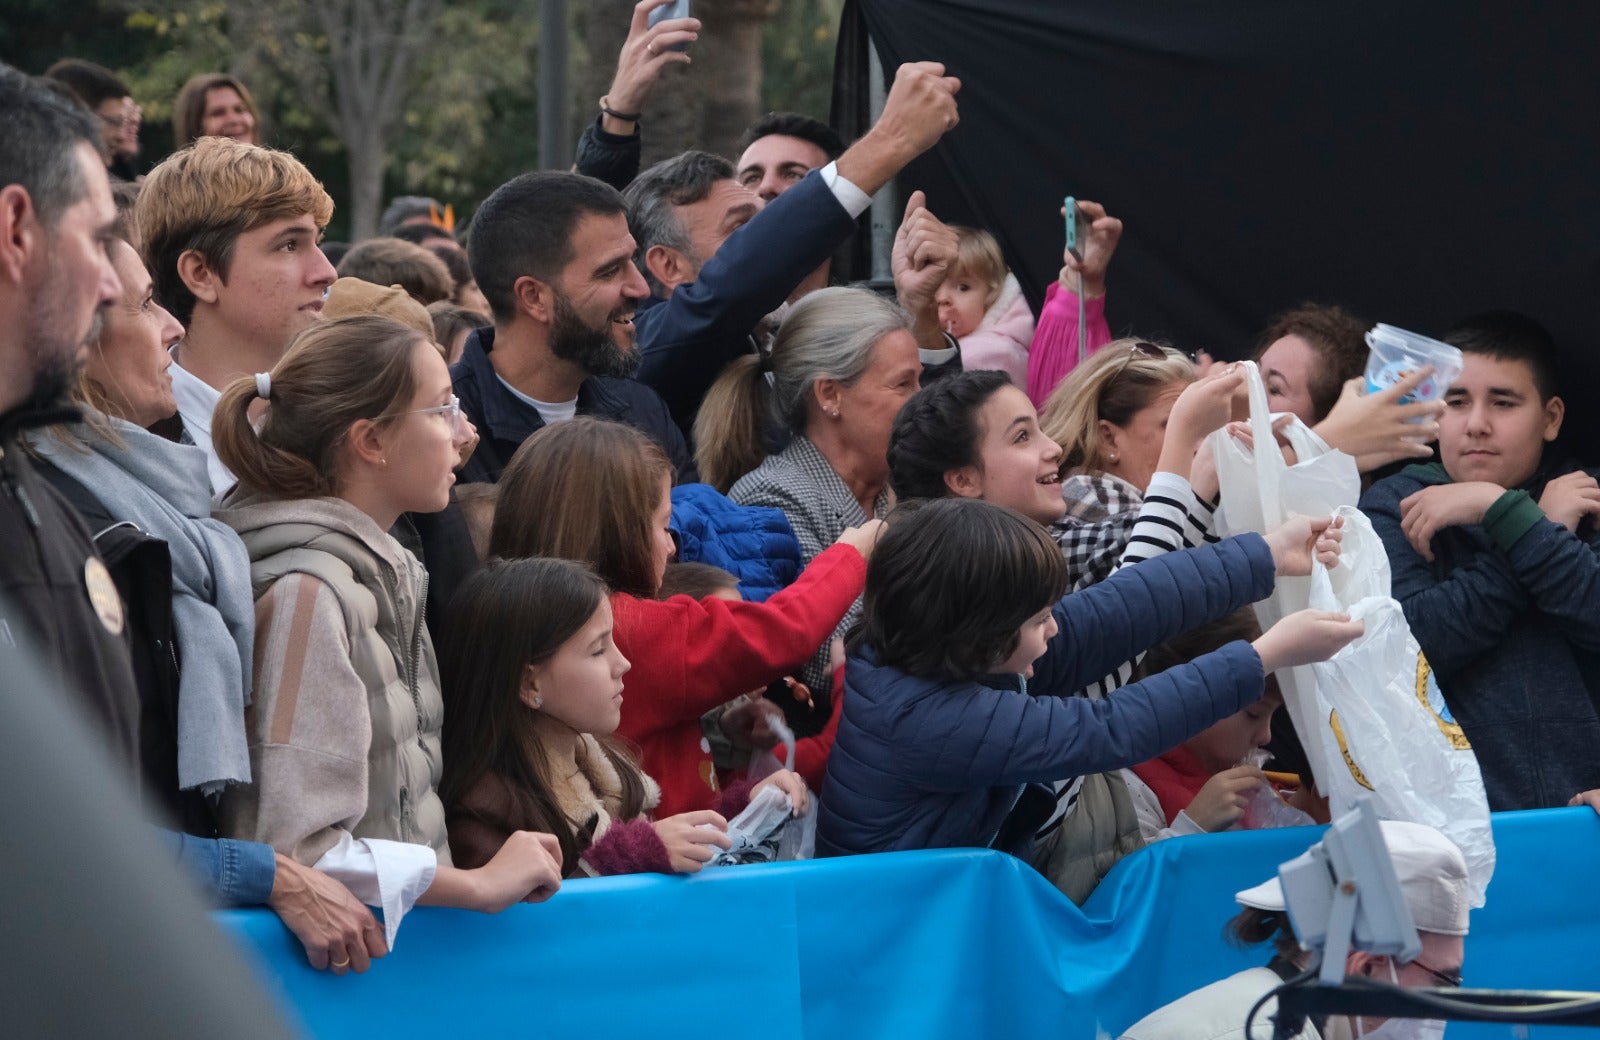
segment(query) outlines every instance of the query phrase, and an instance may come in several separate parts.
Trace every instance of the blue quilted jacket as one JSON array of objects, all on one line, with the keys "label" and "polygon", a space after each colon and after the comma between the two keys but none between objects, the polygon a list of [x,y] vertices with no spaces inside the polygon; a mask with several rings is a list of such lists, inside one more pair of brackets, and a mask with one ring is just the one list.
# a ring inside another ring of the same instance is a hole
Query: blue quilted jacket
[{"label": "blue quilted jacket", "polygon": [[1026,784],[1114,770],[1154,757],[1261,697],[1264,679],[1259,655],[1242,640],[1095,701],[1071,695],[1137,653],[1270,594],[1275,570],[1265,541],[1246,534],[1211,546],[1168,554],[1120,571],[1098,585],[1067,595],[1053,610],[1059,628],[1029,683],[1014,675],[959,682],[918,677],[876,663],[870,647],[852,654],[846,668],[846,697],[821,796],[817,838],[818,856],[990,844]]},{"label": "blue quilted jacket", "polygon": [[738,505],[706,484],[681,484],[672,489],[672,512],[669,526],[678,541],[678,561],[700,562],[721,567],[739,577],[741,594],[746,601],[761,602],[797,579],[802,566],[800,546],[783,512],[775,508]]}]

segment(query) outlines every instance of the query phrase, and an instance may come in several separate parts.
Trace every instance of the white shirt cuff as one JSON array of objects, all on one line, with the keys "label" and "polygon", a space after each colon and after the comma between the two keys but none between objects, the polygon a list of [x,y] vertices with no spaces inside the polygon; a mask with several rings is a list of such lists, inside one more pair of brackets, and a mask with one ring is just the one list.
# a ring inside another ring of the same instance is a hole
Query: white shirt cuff
[{"label": "white shirt cuff", "polygon": [[823,180],[852,219],[859,217],[869,209],[871,204],[871,197],[850,181],[839,174],[836,162],[829,162],[820,172]]},{"label": "white shirt cuff", "polygon": [[354,839],[345,832],[337,843],[313,867],[342,882],[362,903],[382,909],[388,946],[392,951],[401,921],[431,884],[438,865],[437,855],[430,846],[377,839]]}]

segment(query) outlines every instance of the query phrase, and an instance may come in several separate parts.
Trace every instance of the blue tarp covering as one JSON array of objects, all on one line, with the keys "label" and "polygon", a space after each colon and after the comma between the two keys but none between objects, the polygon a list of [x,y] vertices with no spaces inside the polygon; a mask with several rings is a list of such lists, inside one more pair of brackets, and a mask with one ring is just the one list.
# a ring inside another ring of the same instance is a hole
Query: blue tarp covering
[{"label": "blue tarp covering", "polygon": [[[1310,828],[1186,838],[1165,842],[1123,861],[1080,911],[1023,864],[1001,854],[975,850],[911,853],[713,870],[688,880],[653,875],[569,882],[548,904],[516,907],[498,916],[420,908],[406,919],[393,953],[364,976],[313,973],[291,935],[266,911],[223,913],[218,917],[261,955],[263,976],[312,1036],[447,1037],[463,1033],[550,1038],[694,1034],[763,1038],[1045,1036],[1091,1040],[1099,1027],[1114,1034],[1152,1009],[1198,986],[1265,960],[1265,952],[1232,950],[1221,941],[1221,926],[1235,911],[1231,893],[1261,880],[1319,836]],[[1499,864],[1485,909],[1474,913],[1465,966],[1468,986],[1600,990],[1600,818],[1586,808],[1497,815]],[[1453,1040],[1510,1036],[1506,1027],[1458,1023],[1449,1029]],[[1536,1027],[1538,1036],[1593,1040],[1600,1031]]]}]

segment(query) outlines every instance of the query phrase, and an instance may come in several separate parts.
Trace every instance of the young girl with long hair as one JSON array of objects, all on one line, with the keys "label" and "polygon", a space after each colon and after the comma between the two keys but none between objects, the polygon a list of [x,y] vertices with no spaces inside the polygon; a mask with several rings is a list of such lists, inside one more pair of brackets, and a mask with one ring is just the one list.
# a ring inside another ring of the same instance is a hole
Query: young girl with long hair
[{"label": "young girl with long hair", "polygon": [[[565,873],[695,872],[728,843],[725,817],[706,808],[652,821],[649,814],[659,805],[660,789],[613,735],[623,716],[624,677],[632,666],[617,647],[609,591],[589,567],[564,559],[534,558],[496,562],[468,581],[454,601],[439,651],[446,695],[444,799],[453,855],[462,866],[487,862],[517,829],[554,833],[560,842]],[[797,789],[797,812],[806,808],[806,791]]]},{"label": "young girl with long hair", "polygon": [[[522,833],[480,871],[452,867],[437,786],[441,771],[439,731],[443,712],[437,667],[423,616],[428,578],[420,562],[387,533],[403,512],[444,509],[465,433],[444,361],[428,340],[402,324],[379,317],[321,321],[299,335],[272,371],[234,381],[220,397],[212,430],[219,456],[240,481],[215,514],[237,532],[248,550],[255,605],[254,697],[246,715],[252,782],[227,789],[219,807],[219,825],[228,835],[256,840],[340,878],[366,903],[383,906],[391,940],[403,913],[415,902],[496,911],[518,900],[544,898],[560,884],[553,837]],[[349,950],[330,950],[332,964],[349,963]]]},{"label": "young girl with long hair", "polygon": [[[503,474],[490,541],[490,555],[511,558],[548,555],[588,563],[610,588],[615,643],[634,668],[625,677],[619,734],[640,746],[642,767],[662,786],[660,814],[668,816],[717,806],[720,792],[711,756],[703,746],[699,719],[704,712],[789,674],[817,652],[859,594],[880,521],[845,530],[834,545],[816,557],[793,584],[762,603],[676,596],[663,602],[654,599],[675,546],[668,528],[672,469],[659,447],[632,427],[591,418],[580,418],[540,429],[521,446]],[[793,774],[778,773],[776,783],[799,785]]]}]

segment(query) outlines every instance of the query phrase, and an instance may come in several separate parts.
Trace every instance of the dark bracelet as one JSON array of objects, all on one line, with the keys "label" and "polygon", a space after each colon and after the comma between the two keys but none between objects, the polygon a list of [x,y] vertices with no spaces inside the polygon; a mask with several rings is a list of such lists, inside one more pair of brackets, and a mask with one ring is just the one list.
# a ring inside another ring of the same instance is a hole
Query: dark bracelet
[{"label": "dark bracelet", "polygon": [[599,101],[599,108],[603,115],[608,116],[616,120],[638,124],[643,113],[624,113],[611,109],[608,104],[609,100],[608,96],[603,96]]}]

